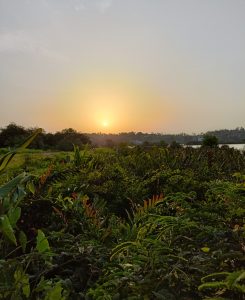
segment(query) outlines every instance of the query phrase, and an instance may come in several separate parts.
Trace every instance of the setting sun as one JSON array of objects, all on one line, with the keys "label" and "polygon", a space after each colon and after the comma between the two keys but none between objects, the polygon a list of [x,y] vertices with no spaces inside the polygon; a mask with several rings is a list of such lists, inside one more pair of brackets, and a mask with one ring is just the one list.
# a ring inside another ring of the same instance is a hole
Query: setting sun
[{"label": "setting sun", "polygon": [[[154,92],[150,85],[148,87],[140,80],[117,74],[109,75],[99,74],[92,74],[86,78],[78,78],[71,86],[68,91],[63,92],[63,114],[68,119],[67,111],[71,109],[67,94],[73,103],[71,123],[70,127],[74,127],[86,132],[99,132],[112,133],[128,131],[134,129],[135,131],[148,130],[166,123],[170,115],[170,107],[168,103],[167,97],[162,98],[158,93]],[[161,117],[164,111],[164,119]]]},{"label": "setting sun", "polygon": [[109,126],[109,122],[106,120],[105,119],[102,123],[102,125],[105,129],[106,128]]}]

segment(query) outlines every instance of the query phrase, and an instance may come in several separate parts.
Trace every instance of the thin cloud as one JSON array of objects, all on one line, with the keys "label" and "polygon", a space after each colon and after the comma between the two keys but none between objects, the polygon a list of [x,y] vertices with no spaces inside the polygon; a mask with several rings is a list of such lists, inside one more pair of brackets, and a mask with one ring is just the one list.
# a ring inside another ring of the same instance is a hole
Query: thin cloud
[{"label": "thin cloud", "polygon": [[87,7],[87,5],[85,1],[83,0],[76,0],[74,5],[74,9],[78,12],[85,10]]},{"label": "thin cloud", "polygon": [[103,14],[107,12],[108,8],[109,10],[113,3],[113,0],[98,0],[94,1],[82,0],[76,0],[74,5],[74,9],[78,12],[83,11],[89,8],[94,8],[98,11]]},{"label": "thin cloud", "polygon": [[75,4],[74,8],[77,12],[85,10],[86,8],[85,4],[81,3],[77,3],[79,4]]},{"label": "thin cloud", "polygon": [[18,53],[31,54],[45,57],[57,62],[66,62],[70,60],[65,56],[51,49],[50,49],[38,41],[27,35],[25,32],[21,31],[18,31],[14,32],[4,32],[0,33],[0,53]]},{"label": "thin cloud", "polygon": [[97,1],[96,4],[97,9],[102,13],[104,13],[112,6],[113,2],[113,0],[99,0],[101,1]]}]

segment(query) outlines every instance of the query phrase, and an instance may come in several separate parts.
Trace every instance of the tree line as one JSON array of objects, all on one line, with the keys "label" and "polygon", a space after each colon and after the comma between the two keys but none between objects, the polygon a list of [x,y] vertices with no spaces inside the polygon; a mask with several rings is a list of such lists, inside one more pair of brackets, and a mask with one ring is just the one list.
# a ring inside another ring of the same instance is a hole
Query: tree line
[{"label": "tree line", "polygon": [[[32,148],[39,149],[49,149],[54,150],[69,151],[73,150],[73,145],[76,145],[80,147],[86,144],[92,144],[88,136],[75,130],[71,128],[67,128],[69,129],[64,129],[55,133],[46,133],[43,129],[43,132],[35,139],[31,145]],[[30,135],[34,132],[36,128],[25,128],[14,123],[11,123],[5,127],[0,129],[0,147],[12,147],[20,144]]]},{"label": "tree line", "polygon": [[[155,145],[162,146],[182,144],[190,145],[199,144],[203,144],[203,139],[207,136],[212,136],[216,138],[217,142],[222,144],[235,143],[245,143],[245,129],[241,127],[230,130],[218,130],[210,132],[190,135],[185,133],[175,134],[146,133],[138,132],[124,132],[116,134],[93,133],[87,134],[79,132],[71,128],[64,129],[53,133],[48,133],[44,131],[38,137],[32,144],[31,147],[37,149],[44,149],[68,151],[73,150],[73,144],[81,147],[86,144],[92,144],[95,146],[103,146],[112,147],[123,144],[130,145],[140,145],[144,146]],[[0,128],[0,147],[12,147],[22,143],[36,128],[26,128],[15,123],[11,123],[4,128]]]}]

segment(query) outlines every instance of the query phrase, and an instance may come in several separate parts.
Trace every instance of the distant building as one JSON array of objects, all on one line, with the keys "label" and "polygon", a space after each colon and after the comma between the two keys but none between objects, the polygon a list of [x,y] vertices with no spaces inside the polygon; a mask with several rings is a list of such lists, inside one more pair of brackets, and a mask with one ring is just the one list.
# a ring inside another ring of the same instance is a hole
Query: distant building
[{"label": "distant building", "polygon": [[142,145],[144,143],[142,141],[138,140],[134,140],[131,142],[135,145]]}]

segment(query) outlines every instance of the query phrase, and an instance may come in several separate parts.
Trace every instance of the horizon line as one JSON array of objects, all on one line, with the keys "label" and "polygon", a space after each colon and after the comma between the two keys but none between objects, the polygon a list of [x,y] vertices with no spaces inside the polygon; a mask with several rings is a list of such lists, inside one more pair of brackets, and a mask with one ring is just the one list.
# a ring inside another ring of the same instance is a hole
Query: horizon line
[{"label": "horizon line", "polygon": [[134,131],[120,131],[116,133],[110,132],[100,132],[102,131],[96,132],[84,132],[77,129],[76,128],[68,127],[59,130],[53,131],[49,131],[39,126],[33,126],[27,127],[23,125],[18,124],[14,122],[10,122],[10,123],[4,126],[5,127],[0,127],[0,131],[1,130],[12,124],[16,125],[17,126],[22,127],[25,129],[35,129],[40,128],[46,133],[51,133],[53,134],[68,129],[72,129],[79,133],[81,133],[87,135],[116,135],[133,133],[134,134],[140,134],[138,133],[149,135],[192,135],[190,136],[196,135],[196,136],[200,135],[204,135],[210,132],[216,131],[229,130],[238,130],[245,129],[243,126],[238,126],[235,128],[230,129],[226,128],[218,129],[208,130],[204,132],[194,133],[181,132],[175,133],[152,132]]}]

